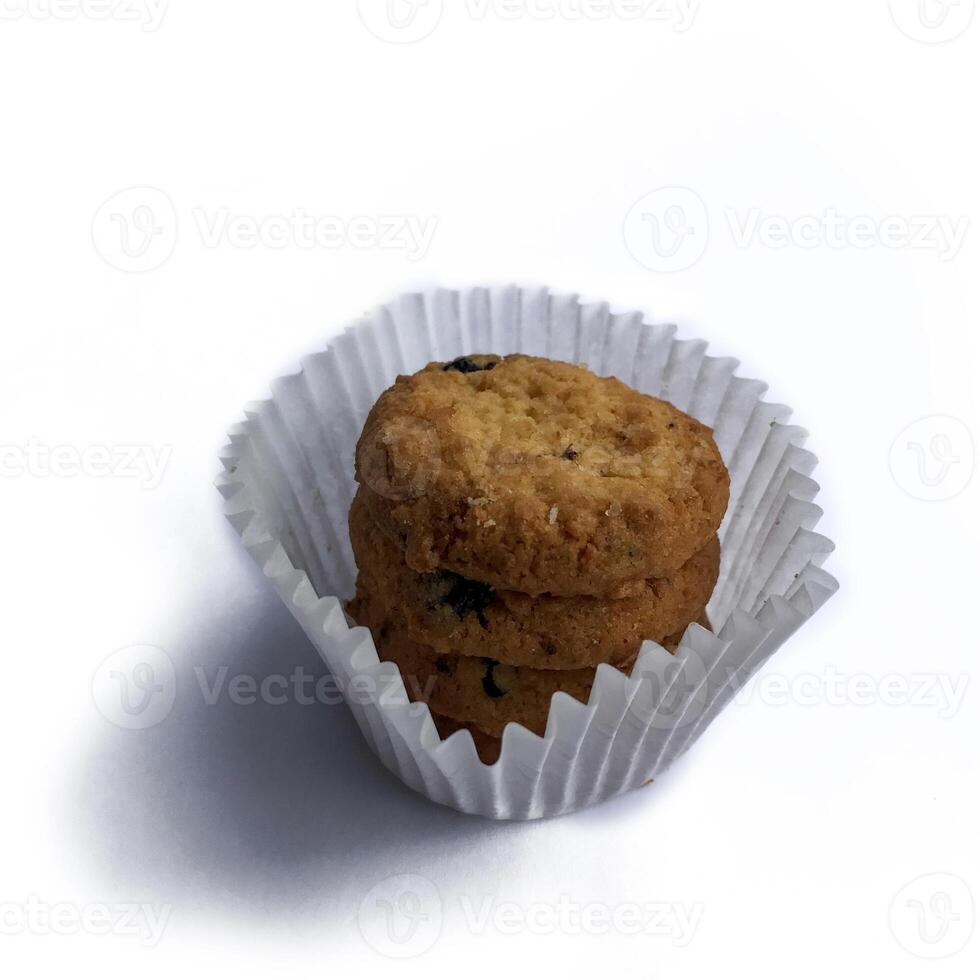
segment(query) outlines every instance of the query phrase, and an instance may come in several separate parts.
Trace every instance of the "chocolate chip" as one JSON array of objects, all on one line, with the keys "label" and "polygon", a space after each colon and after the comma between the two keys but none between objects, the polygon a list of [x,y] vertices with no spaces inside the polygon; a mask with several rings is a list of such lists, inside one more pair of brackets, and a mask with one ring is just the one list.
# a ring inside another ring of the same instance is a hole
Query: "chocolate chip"
[{"label": "chocolate chip", "polygon": [[439,657],[436,661],[435,665],[438,672],[444,674],[449,674],[450,670],[449,663],[445,657]]},{"label": "chocolate chip", "polygon": [[454,573],[444,572],[441,576],[451,583],[448,589],[439,599],[442,603],[450,606],[461,621],[470,613],[475,614],[481,626],[486,630],[489,626],[483,611],[495,600],[495,590],[485,583],[467,579]]},{"label": "chocolate chip", "polygon": [[570,444],[561,455],[562,459],[573,461],[579,457],[579,453],[572,448],[574,447]]},{"label": "chocolate chip", "polygon": [[463,356],[456,359],[444,365],[442,370],[445,372],[450,371],[457,371],[465,374],[491,370],[495,367],[497,362],[493,361],[481,365],[470,358]]},{"label": "chocolate chip", "polygon": [[496,699],[503,697],[506,693],[497,686],[493,674],[495,668],[499,663],[489,658],[483,658],[486,665],[486,671],[482,680],[482,687],[489,698]]}]

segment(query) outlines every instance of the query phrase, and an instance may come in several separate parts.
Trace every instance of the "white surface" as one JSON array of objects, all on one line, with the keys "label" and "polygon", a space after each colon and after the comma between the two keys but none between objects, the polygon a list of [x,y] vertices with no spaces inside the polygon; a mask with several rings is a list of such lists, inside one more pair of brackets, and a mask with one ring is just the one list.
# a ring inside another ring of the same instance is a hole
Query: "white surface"
[{"label": "white surface", "polygon": [[[927,248],[738,245],[725,210],[783,218],[941,215],[950,227],[980,214],[974,96],[980,79],[980,18],[942,45],[915,40],[914,3],[704,4],[686,32],[652,21],[474,17],[448,3],[438,28],[414,45],[385,44],[366,29],[354,4],[171,3],[157,30],[91,16],[0,18],[2,174],[0,235],[3,465],[4,520],[5,672],[0,694],[6,798],[0,821],[0,955],[4,967],[99,976],[381,972],[479,977],[557,968],[572,976],[703,978],[733,967],[763,978],[882,972],[892,977],[973,977],[980,954],[973,902],[980,898],[975,602],[978,487],[965,434],[977,438],[978,229],[972,224],[953,259]],[[533,280],[638,307],[732,353],[809,427],[841,592],[768,666],[775,687],[733,707],[657,786],[570,818],[529,826],[488,824],[427,804],[375,766],[344,706],[205,703],[193,668],[257,676],[318,668],[312,649],[225,525],[212,484],[216,452],[242,404],[361,310],[421,283]],[[424,258],[377,247],[208,247],[208,227],[223,210],[258,220],[299,210],[317,218],[395,215],[439,222]],[[112,676],[132,655],[98,669],[109,654],[138,643],[162,648],[175,666],[176,703],[160,724],[133,732],[108,721]],[[84,446],[173,448],[162,481],[58,474],[22,450],[31,438],[63,452],[62,470]],[[690,942],[559,922],[573,909],[597,903],[629,924],[630,907],[679,902],[667,926],[699,916]],[[665,187],[681,187],[691,228],[679,272],[657,272],[649,233]],[[154,948],[129,935],[103,935],[91,906],[137,902],[170,916]],[[113,215],[154,206],[153,250],[122,262]],[[377,902],[402,888],[426,916],[403,945],[388,941]],[[81,935],[22,926],[31,900],[90,914]],[[965,691],[957,711],[901,693],[921,675]],[[909,443],[944,448],[960,459],[922,484]],[[158,195],[106,202],[129,187],[154,187]],[[103,258],[127,265],[165,261],[152,271],[124,273]],[[419,953],[398,963],[382,953]]]}]

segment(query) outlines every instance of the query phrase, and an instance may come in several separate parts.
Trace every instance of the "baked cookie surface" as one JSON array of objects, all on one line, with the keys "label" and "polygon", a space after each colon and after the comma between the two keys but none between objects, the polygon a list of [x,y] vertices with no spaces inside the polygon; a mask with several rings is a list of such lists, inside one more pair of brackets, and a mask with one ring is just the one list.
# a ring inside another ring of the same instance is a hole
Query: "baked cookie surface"
[{"label": "baked cookie surface", "polygon": [[480,760],[488,765],[492,765],[498,760],[502,746],[502,742],[500,738],[492,736],[469,724],[457,721],[430,709],[430,714],[441,738],[446,739],[459,730],[468,730],[472,736],[477,754]]},{"label": "baked cookie surface", "polygon": [[501,589],[529,594],[621,596],[637,589],[638,581],[668,576],[708,543],[722,520],[728,501],[729,477],[709,429],[664,401],[637,392],[615,378],[601,378],[578,366],[522,355],[473,355],[445,363],[433,363],[412,376],[402,376],[380,397],[368,417],[356,449],[356,478],[369,489],[368,507],[375,523],[404,542],[407,564],[419,573],[445,569]]},{"label": "baked cookie surface", "polygon": [[[411,639],[401,623],[385,609],[383,600],[368,597],[348,603],[348,611],[355,621],[371,630],[380,658],[396,663],[400,669],[409,699],[426,701],[433,711],[457,721],[470,724],[490,735],[499,737],[507,723],[513,721],[540,735],[544,734],[552,696],[560,691],[583,702],[587,702],[596,674],[596,668],[569,670],[542,670],[504,665],[490,658],[476,658],[440,653]],[[682,632],[663,641],[663,645],[672,652],[681,640]],[[635,660],[635,655],[617,669],[628,672]]]},{"label": "baked cookie surface", "polygon": [[697,619],[711,595],[718,575],[720,551],[717,536],[666,579],[643,580],[638,594],[619,599],[585,596],[558,597],[547,595],[533,597],[470,580],[450,572],[418,573],[407,566],[403,549],[376,526],[368,509],[365,489],[359,489],[350,512],[350,536],[358,567],[357,602],[363,604],[378,596],[392,616],[402,622],[410,637],[440,653],[455,653],[472,657],[488,657],[510,665],[559,670],[593,667],[604,662],[619,666],[635,656],[644,638],[659,642]]}]

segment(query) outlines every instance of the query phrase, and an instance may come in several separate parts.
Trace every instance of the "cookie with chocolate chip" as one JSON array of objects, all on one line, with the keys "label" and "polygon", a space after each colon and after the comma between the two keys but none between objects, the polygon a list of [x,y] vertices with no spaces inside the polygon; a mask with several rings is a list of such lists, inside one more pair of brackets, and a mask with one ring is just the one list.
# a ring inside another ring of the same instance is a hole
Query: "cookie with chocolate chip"
[{"label": "cookie with chocolate chip", "polygon": [[358,567],[357,594],[363,600],[373,596],[382,597],[386,608],[403,623],[411,638],[439,652],[492,658],[509,665],[558,670],[592,667],[604,662],[619,666],[634,656],[644,638],[660,642],[696,619],[710,597],[718,574],[720,553],[717,536],[667,578],[644,580],[638,593],[625,598],[533,596],[493,587],[444,570],[420,574],[406,565],[404,549],[376,526],[368,510],[363,487],[357,492],[350,514],[350,536]]},{"label": "cookie with chocolate chip", "polygon": [[401,377],[379,399],[369,415],[356,449],[356,475],[367,491],[367,504],[373,520],[392,538],[404,541],[407,564],[418,573],[443,569],[500,590],[560,596],[622,596],[638,590],[640,581],[668,576],[712,541],[728,502],[728,474],[709,429],[666,402],[635,391],[615,378],[601,378],[578,366],[522,355],[469,355]]},{"label": "cookie with chocolate chip", "polygon": [[[513,721],[540,735],[544,733],[553,695],[561,691],[582,702],[587,702],[596,674],[596,668],[557,671],[508,666],[490,658],[478,658],[439,653],[410,639],[403,625],[385,609],[382,601],[354,599],[347,608],[356,622],[371,629],[379,656],[399,666],[409,699],[425,701],[433,711],[462,723],[470,724],[491,736],[500,737],[507,723]],[[672,652],[682,639],[683,629],[662,644]],[[635,660],[635,654],[618,668],[627,674]]]},{"label": "cookie with chocolate chip", "polygon": [[[462,730],[469,731],[473,739],[476,751],[480,760],[490,766],[498,760],[502,746],[502,737],[488,734],[471,722],[457,720],[430,709],[430,713],[441,739],[446,739],[456,732]],[[675,649],[682,637],[682,633],[669,639],[664,645],[669,649]],[[700,625],[710,628],[706,617],[702,616],[699,620]],[[537,734],[543,735],[544,727]]]},{"label": "cookie with chocolate chip", "polygon": [[437,652],[410,639],[402,624],[388,615],[377,602],[354,600],[349,606],[350,615],[360,624],[371,628],[380,658],[399,666],[409,698],[427,702],[434,711],[457,720],[470,722],[488,734],[499,737],[508,721],[514,721],[543,734],[552,696],[560,690],[581,701],[587,701],[595,676],[595,668],[560,671],[508,666],[489,658],[475,658]]}]

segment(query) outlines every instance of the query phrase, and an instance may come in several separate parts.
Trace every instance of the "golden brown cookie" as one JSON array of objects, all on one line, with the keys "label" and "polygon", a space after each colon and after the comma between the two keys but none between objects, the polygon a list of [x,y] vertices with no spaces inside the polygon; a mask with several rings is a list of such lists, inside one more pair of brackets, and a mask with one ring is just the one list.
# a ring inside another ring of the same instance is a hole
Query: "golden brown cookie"
[{"label": "golden brown cookie", "polygon": [[487,765],[492,765],[498,760],[502,745],[501,739],[490,735],[472,725],[449,718],[430,709],[430,714],[442,739],[446,739],[457,731],[464,729],[470,731],[479,759]]},{"label": "golden brown cookie", "polygon": [[616,378],[600,378],[581,367],[523,355],[473,355],[402,377],[380,397],[369,415],[356,449],[356,478],[370,490],[369,508],[378,525],[405,538],[407,564],[421,573],[442,568],[495,587],[535,595],[621,595],[639,580],[667,576],[708,543],[722,520],[728,502],[728,474],[709,429],[666,402],[634,391]]},{"label": "golden brown cookie", "polygon": [[440,654],[409,639],[401,629],[393,629],[378,645],[380,658],[396,663],[401,671],[409,698],[427,702],[436,712],[469,723],[498,738],[508,722],[513,721],[543,735],[552,696],[560,690],[583,702],[587,701],[595,676],[595,668],[563,671],[542,671],[524,667],[510,667],[489,659]]},{"label": "golden brown cookie", "polygon": [[[454,719],[434,711],[430,708],[430,714],[441,738],[445,739],[457,731],[465,729],[469,731],[473,739],[478,758],[487,765],[492,765],[498,760],[502,746],[501,737],[490,735],[471,723]],[[681,640],[682,633],[670,639],[666,645],[671,649],[675,649]],[[702,616],[699,621],[705,627],[710,628],[706,618]],[[543,729],[538,733],[543,735]]]},{"label": "golden brown cookie", "polygon": [[556,597],[548,595],[533,597],[468,580],[450,572],[417,573],[405,564],[403,551],[374,524],[365,504],[366,490],[359,489],[350,512],[350,536],[358,567],[357,596],[359,603],[377,597],[406,628],[411,638],[440,652],[475,657],[490,657],[508,665],[562,670],[596,666],[604,662],[619,665],[635,655],[644,638],[660,642],[696,619],[710,598],[719,570],[719,545],[717,536],[668,578],[643,581],[639,594],[618,600],[588,596]]},{"label": "golden brown cookie", "polygon": [[[507,722],[514,721],[539,734],[544,733],[552,696],[560,691],[583,702],[587,702],[595,677],[595,667],[572,670],[541,670],[525,667],[510,667],[490,658],[477,658],[438,653],[431,648],[413,641],[400,623],[377,602],[354,601],[347,607],[353,619],[372,630],[380,659],[393,662],[400,668],[409,698],[427,702],[434,711],[456,720],[470,723],[488,734],[500,737]],[[662,644],[673,652],[682,637],[679,633]],[[619,668],[627,673],[635,659],[635,655]]]}]

